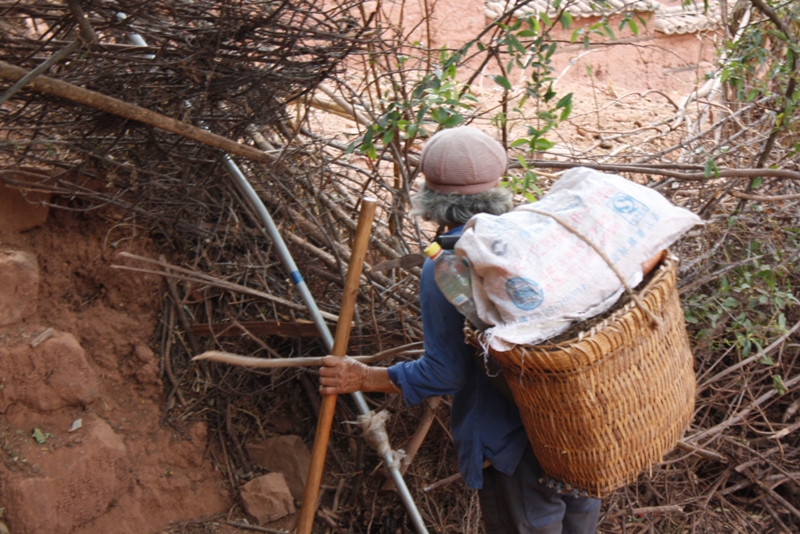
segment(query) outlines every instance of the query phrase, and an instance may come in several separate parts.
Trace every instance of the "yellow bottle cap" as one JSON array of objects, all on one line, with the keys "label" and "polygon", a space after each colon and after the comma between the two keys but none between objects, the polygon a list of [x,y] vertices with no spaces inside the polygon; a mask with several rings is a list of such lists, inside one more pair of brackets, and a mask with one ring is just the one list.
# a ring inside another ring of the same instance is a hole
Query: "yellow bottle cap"
[{"label": "yellow bottle cap", "polygon": [[437,243],[433,241],[424,251],[428,257],[433,259],[436,256],[442,251],[441,246]]}]

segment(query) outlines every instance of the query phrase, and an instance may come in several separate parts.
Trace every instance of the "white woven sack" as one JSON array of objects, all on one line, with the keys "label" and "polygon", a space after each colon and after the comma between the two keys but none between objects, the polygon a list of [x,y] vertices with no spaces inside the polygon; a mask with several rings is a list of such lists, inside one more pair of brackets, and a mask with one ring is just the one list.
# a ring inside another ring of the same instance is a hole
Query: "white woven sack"
[{"label": "white woven sack", "polygon": [[703,223],[700,218],[688,210],[675,206],[658,192],[620,177],[581,167],[567,171],[538,202],[521,206],[502,216],[480,214],[469,221],[455,247],[457,253],[467,258],[472,268],[473,294],[480,319],[495,326],[485,332],[490,345],[495,350],[510,350],[515,344],[537,344],[567,330],[572,323],[588,319],[609,309],[623,293],[625,287],[606,262],[592,247],[552,218],[532,211],[554,214],[604,252],[631,288],[643,279],[641,264],[673,243],[693,226]]}]

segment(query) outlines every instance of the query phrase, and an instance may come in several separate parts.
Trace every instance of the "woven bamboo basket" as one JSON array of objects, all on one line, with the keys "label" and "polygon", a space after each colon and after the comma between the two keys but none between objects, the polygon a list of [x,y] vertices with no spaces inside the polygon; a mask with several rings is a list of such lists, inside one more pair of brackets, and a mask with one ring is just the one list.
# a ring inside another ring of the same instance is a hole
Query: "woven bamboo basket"
[{"label": "woven bamboo basket", "polygon": [[[489,351],[503,371],[520,411],[527,436],[546,475],[573,487],[601,497],[633,481],[645,470],[674,448],[693,415],[695,387],[693,361],[676,285],[677,258],[668,256],[639,294],[640,303],[662,320],[659,327],[632,301],[590,329],[564,342],[531,346],[518,345],[508,352]],[[475,346],[483,345],[480,334],[467,329],[467,340]]]}]

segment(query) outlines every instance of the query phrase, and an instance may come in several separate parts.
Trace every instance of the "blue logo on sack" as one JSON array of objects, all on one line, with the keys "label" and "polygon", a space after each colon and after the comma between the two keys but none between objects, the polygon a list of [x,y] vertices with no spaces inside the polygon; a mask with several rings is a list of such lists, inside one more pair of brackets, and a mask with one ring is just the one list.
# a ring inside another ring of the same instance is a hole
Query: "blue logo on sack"
[{"label": "blue logo on sack", "polygon": [[649,212],[649,207],[630,196],[622,193],[617,193],[607,201],[607,205],[623,218],[627,222],[633,226],[637,226],[644,216]]},{"label": "blue logo on sack", "polygon": [[542,303],[544,299],[544,293],[537,283],[529,279],[518,277],[508,279],[506,283],[506,292],[514,305],[523,310],[531,311],[539,307]]}]

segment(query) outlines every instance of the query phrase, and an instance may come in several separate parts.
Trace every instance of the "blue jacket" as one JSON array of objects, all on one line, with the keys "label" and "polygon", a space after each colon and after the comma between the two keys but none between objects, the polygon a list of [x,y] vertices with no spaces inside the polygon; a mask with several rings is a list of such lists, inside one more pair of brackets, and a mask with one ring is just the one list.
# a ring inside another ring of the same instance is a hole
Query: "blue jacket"
[{"label": "blue jacket", "polygon": [[520,461],[528,444],[517,406],[505,398],[490,382],[485,371],[474,356],[474,349],[464,341],[463,327],[465,319],[444,296],[435,283],[432,261],[428,259],[423,266],[420,284],[420,296],[425,352],[420,359],[391,366],[388,370],[390,379],[401,389],[405,405],[415,406],[429,396],[452,395],[451,429],[457,453],[459,469],[466,486],[481,489],[483,482],[483,460],[488,459],[496,469],[508,475],[513,473]]}]

